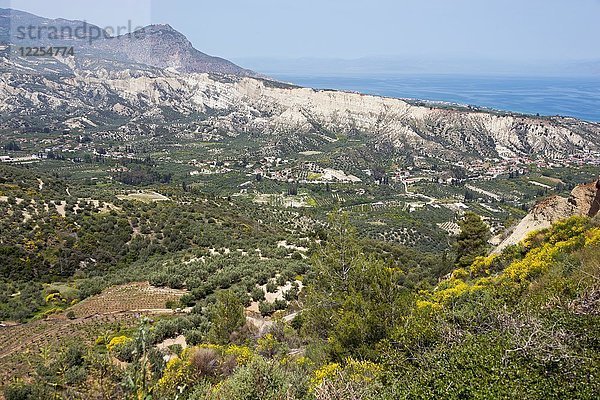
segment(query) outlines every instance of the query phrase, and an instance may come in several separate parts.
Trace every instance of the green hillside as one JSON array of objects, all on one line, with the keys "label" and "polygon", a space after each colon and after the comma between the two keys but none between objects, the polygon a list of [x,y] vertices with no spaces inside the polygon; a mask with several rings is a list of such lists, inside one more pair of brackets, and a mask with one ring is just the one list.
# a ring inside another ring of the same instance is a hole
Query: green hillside
[{"label": "green hillside", "polygon": [[[172,270],[184,286],[207,272],[217,272],[224,283],[203,284],[191,290],[183,302],[197,305],[191,314],[175,317],[144,318],[126,325],[107,329],[91,343],[73,343],[27,356],[32,366],[27,378],[13,380],[4,387],[6,399],[39,399],[39,398],[136,398],[137,399],[396,399],[396,398],[595,398],[599,392],[599,321],[600,227],[597,220],[574,217],[531,235],[522,244],[507,249],[501,255],[476,257],[470,266],[455,269],[437,284],[428,279],[409,284],[409,268],[360,239],[344,214],[331,215],[323,240],[310,249],[310,259],[285,257],[279,266],[276,261],[249,258],[248,264],[231,255],[224,259],[200,264],[192,262],[189,269],[174,264],[176,257],[170,254],[134,262],[128,272],[156,279],[173,277]],[[267,332],[262,332],[244,318],[244,308],[250,300],[239,293],[272,277],[285,276],[275,285],[301,278],[304,289],[289,294],[281,308],[289,308],[285,318],[273,314]],[[167,348],[155,346],[167,338],[184,333],[188,347],[176,343]],[[105,276],[120,276],[116,271]]]}]

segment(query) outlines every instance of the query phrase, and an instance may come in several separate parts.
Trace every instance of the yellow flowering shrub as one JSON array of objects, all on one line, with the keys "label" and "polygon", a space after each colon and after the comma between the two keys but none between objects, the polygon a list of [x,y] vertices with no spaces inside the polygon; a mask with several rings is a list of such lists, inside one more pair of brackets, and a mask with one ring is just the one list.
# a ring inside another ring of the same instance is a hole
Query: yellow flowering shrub
[{"label": "yellow flowering shrub", "polygon": [[[537,248],[531,249],[523,259],[512,263],[504,270],[504,277],[517,282],[522,282],[548,270],[559,254],[567,253],[576,249],[585,243],[584,235],[581,232],[577,235],[569,237],[563,233],[556,235],[552,230],[548,236],[553,239]],[[564,240],[557,241],[559,238]]]},{"label": "yellow flowering shrub", "polygon": [[132,339],[126,336],[119,336],[112,338],[108,344],[106,346],[109,351],[111,351],[115,348],[117,347],[125,344],[132,340]]},{"label": "yellow flowering shrub", "polygon": [[536,276],[549,270],[560,254],[568,254],[584,246],[600,243],[600,228],[589,228],[589,219],[582,217],[573,217],[554,224],[551,228],[530,233],[522,243],[523,247],[527,252],[524,258],[514,261],[508,265],[502,273],[491,276],[492,270],[492,264],[501,256],[496,254],[485,257],[477,257],[468,270],[462,268],[454,270],[450,278],[442,281],[434,291],[420,291],[416,306],[417,310],[432,311],[438,310],[444,305],[466,294],[470,294],[500,284],[506,287],[517,285],[516,287]]},{"label": "yellow flowering shrub", "polygon": [[344,369],[344,373],[348,376],[350,380],[357,382],[370,382],[380,377],[384,369],[379,365],[369,361],[361,361],[350,358],[346,358],[346,365]]},{"label": "yellow flowering shrub", "polygon": [[192,376],[192,368],[190,363],[178,357],[175,357],[168,361],[162,376],[156,384],[156,390],[160,393],[176,393],[178,387],[185,385],[187,385],[193,381]]},{"label": "yellow flowering shrub", "polygon": [[474,261],[470,267],[470,272],[472,276],[478,276],[489,275],[492,263],[498,258],[499,254],[495,254],[487,257],[477,257]]},{"label": "yellow flowering shrub", "polygon": [[555,244],[559,242],[563,242],[575,237],[580,236],[585,233],[589,226],[589,220],[584,217],[571,217],[571,218],[561,221],[555,223],[549,231],[546,237],[547,242]]},{"label": "yellow flowering shrub", "polygon": [[308,366],[312,363],[309,358],[308,358],[305,356],[301,356],[295,359],[295,363],[300,366]]},{"label": "yellow flowering shrub", "polygon": [[[204,343],[195,347],[186,349],[189,352],[196,348],[204,348],[211,349],[216,351],[222,356],[231,356],[235,357],[236,363],[239,366],[247,365],[253,359],[255,355],[252,350],[248,346],[228,345],[220,345]],[[185,353],[181,356],[184,356],[188,353]]]},{"label": "yellow flowering shrub", "polygon": [[313,375],[310,380],[309,385],[309,389],[312,393],[320,385],[322,384],[325,379],[329,379],[333,377],[341,371],[341,366],[337,363],[331,363],[326,365],[314,371]]},{"label": "yellow flowering shrub", "polygon": [[590,246],[595,245],[600,243],[600,228],[594,228],[589,230],[586,234],[585,244],[586,246]]},{"label": "yellow flowering shrub", "polygon": [[237,366],[242,366],[246,365],[253,359],[254,355],[252,351],[249,347],[245,346],[230,345],[224,350],[224,355],[229,356],[234,356],[236,360]]},{"label": "yellow flowering shrub", "polygon": [[224,349],[225,347],[220,345],[207,343],[203,343],[195,347],[200,348],[205,348],[212,349],[218,351],[221,355],[224,351]]},{"label": "yellow flowering shrub", "polygon": [[60,293],[54,292],[56,293],[51,293],[46,296],[45,298],[45,302],[47,303],[56,302],[60,302],[62,299]]},{"label": "yellow flowering shrub", "polygon": [[458,268],[453,271],[451,275],[451,279],[463,280],[469,278],[470,274],[469,273],[466,269],[462,268]]},{"label": "yellow flowering shrub", "polygon": [[511,280],[519,282],[523,281],[532,276],[548,269],[556,252],[556,248],[549,244],[545,244],[544,247],[532,249],[524,259],[512,263],[504,270],[504,275]]},{"label": "yellow flowering shrub", "polygon": [[438,303],[447,303],[461,296],[466,294],[480,289],[481,287],[470,284],[462,280],[458,279],[452,279],[449,286],[433,293],[433,300]]},{"label": "yellow flowering shrub", "polygon": [[425,300],[417,300],[416,303],[416,307],[418,310],[432,312],[439,310],[442,308],[441,304]]},{"label": "yellow flowering shrub", "polygon": [[326,381],[337,380],[341,379],[344,385],[352,383],[361,385],[370,383],[380,378],[384,370],[381,366],[369,361],[361,361],[351,358],[345,358],[343,367],[337,363],[331,363],[323,366],[315,371],[309,383],[309,389],[311,393],[315,393],[322,384]]}]

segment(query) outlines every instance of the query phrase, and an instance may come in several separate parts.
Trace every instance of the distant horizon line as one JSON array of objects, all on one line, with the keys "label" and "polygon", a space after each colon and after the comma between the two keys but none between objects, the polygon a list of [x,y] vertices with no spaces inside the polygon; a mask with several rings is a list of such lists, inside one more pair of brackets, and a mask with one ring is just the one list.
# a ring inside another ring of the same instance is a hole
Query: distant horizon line
[{"label": "distant horizon line", "polygon": [[[600,77],[600,58],[574,58],[568,59],[550,58],[531,60],[521,63],[504,58],[474,57],[463,54],[452,55],[426,54],[381,54],[346,56],[315,56],[309,55],[295,56],[253,55],[237,56],[212,51],[205,53],[217,57],[224,58],[244,67],[265,74],[320,76],[391,76],[398,75],[459,76],[463,75],[492,77],[557,78],[593,78]],[[85,19],[50,18],[16,8],[0,6],[0,10],[21,13],[53,21],[81,22],[96,27],[101,27]],[[137,32],[155,26],[167,26],[183,35],[190,40],[187,35],[175,28],[167,22],[138,26],[133,30]],[[194,48],[204,53],[204,50],[192,42]],[[111,35],[109,37],[118,37],[122,35]],[[271,63],[280,65],[269,67]],[[297,67],[296,63],[306,63]],[[331,62],[335,65],[326,65]],[[402,62],[406,65],[397,65]]]},{"label": "distant horizon line", "polygon": [[282,76],[309,77],[318,77],[329,78],[342,77],[369,78],[403,76],[428,76],[451,77],[470,77],[530,79],[565,78],[570,78],[574,79],[581,78],[596,78],[600,80],[600,73],[580,74],[571,73],[557,74],[514,73],[492,72],[458,72],[400,71],[376,72],[346,72],[342,71],[338,72],[325,71],[321,72],[299,72],[290,71],[280,72],[273,70],[257,70],[262,74],[276,74]]},{"label": "distant horizon line", "polygon": [[354,58],[324,57],[267,57],[254,56],[250,57],[228,57],[231,61],[261,73],[270,74],[284,74],[314,76],[379,76],[412,75],[468,76],[533,77],[547,78],[556,77],[592,78],[600,77],[600,59],[572,60],[550,60],[522,63],[517,63],[501,59],[493,60],[485,58],[474,58],[462,59],[455,57],[449,58],[437,56],[366,56]]}]

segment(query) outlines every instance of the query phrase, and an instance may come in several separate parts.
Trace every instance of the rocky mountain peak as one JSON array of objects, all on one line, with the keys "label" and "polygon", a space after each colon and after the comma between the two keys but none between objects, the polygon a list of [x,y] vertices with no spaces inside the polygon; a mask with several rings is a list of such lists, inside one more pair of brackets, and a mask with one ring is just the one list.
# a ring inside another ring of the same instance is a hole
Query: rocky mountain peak
[{"label": "rocky mountain peak", "polygon": [[[242,68],[227,60],[205,54],[197,50],[184,34],[167,24],[157,24],[149,25],[137,31],[114,37],[99,27],[84,21],[73,21],[62,19],[50,19],[11,9],[0,9],[0,43],[22,46],[66,46],[75,48],[76,65],[92,69],[96,67],[119,71],[126,69],[144,69],[144,66],[164,69],[170,67],[178,69],[181,73],[205,73],[244,76],[258,76],[253,72]],[[48,68],[37,69],[35,61],[14,57],[15,65],[28,64],[21,70],[40,70],[40,73],[47,74]],[[61,32],[60,37],[50,37],[52,32]],[[54,67],[49,70],[63,71],[61,67]],[[64,37],[63,31],[74,33]],[[33,33],[23,36],[23,32],[29,32]]]},{"label": "rocky mountain peak", "polygon": [[187,37],[167,24],[156,24],[147,26],[135,32],[101,41],[94,42],[93,47],[106,53],[110,53],[117,56],[117,58],[162,69],[171,67],[186,73],[211,73],[228,74],[242,76],[256,76],[254,72],[242,68],[224,59],[208,55],[195,49]]},{"label": "rocky mountain peak", "polygon": [[169,24],[151,24],[144,28],[147,31],[173,31],[178,32]]},{"label": "rocky mountain peak", "polygon": [[141,29],[146,33],[149,34],[175,34],[185,38],[185,36],[173,28],[171,25],[167,24],[151,24]]},{"label": "rocky mountain peak", "polygon": [[165,24],[152,24],[140,29],[139,30],[116,38],[116,39],[127,40],[135,40],[140,41],[140,43],[154,44],[161,43],[168,45],[182,47],[190,49],[194,47],[193,46],[186,36],[174,29],[171,25]]}]

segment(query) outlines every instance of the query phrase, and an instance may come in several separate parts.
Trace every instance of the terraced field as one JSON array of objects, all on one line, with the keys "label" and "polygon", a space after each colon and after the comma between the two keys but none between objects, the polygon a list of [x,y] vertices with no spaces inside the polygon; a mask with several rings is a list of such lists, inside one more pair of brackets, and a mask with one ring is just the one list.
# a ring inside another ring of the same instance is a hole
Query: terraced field
[{"label": "terraced field", "polygon": [[166,306],[167,302],[179,299],[187,291],[167,288],[160,288],[151,286],[148,282],[139,282],[116,286],[109,288],[100,294],[85,300],[73,306],[69,310],[73,311],[78,318],[83,318],[99,314],[106,314],[123,312],[127,311],[136,312],[171,312]]},{"label": "terraced field", "polygon": [[32,360],[45,353],[55,353],[68,344],[75,342],[91,344],[96,337],[106,332],[117,332],[124,329],[130,329],[137,325],[138,314],[133,312],[123,312],[112,314],[101,314],[70,320],[64,317],[60,317],[13,326],[0,328],[0,382],[0,386],[8,385],[15,376],[29,377],[32,371]]},{"label": "terraced field", "polygon": [[8,383],[15,376],[28,376],[31,368],[29,360],[45,352],[55,352],[66,345],[66,338],[71,342],[77,341],[91,345],[95,338],[107,332],[116,332],[134,327],[141,315],[173,314],[173,310],[167,309],[165,305],[167,301],[179,299],[186,291],[153,287],[147,282],[138,282],[108,288],[103,293],[89,298],[66,310],[75,312],[75,319],[68,319],[65,313],[54,315],[45,319],[17,325],[0,327],[0,387]]}]

